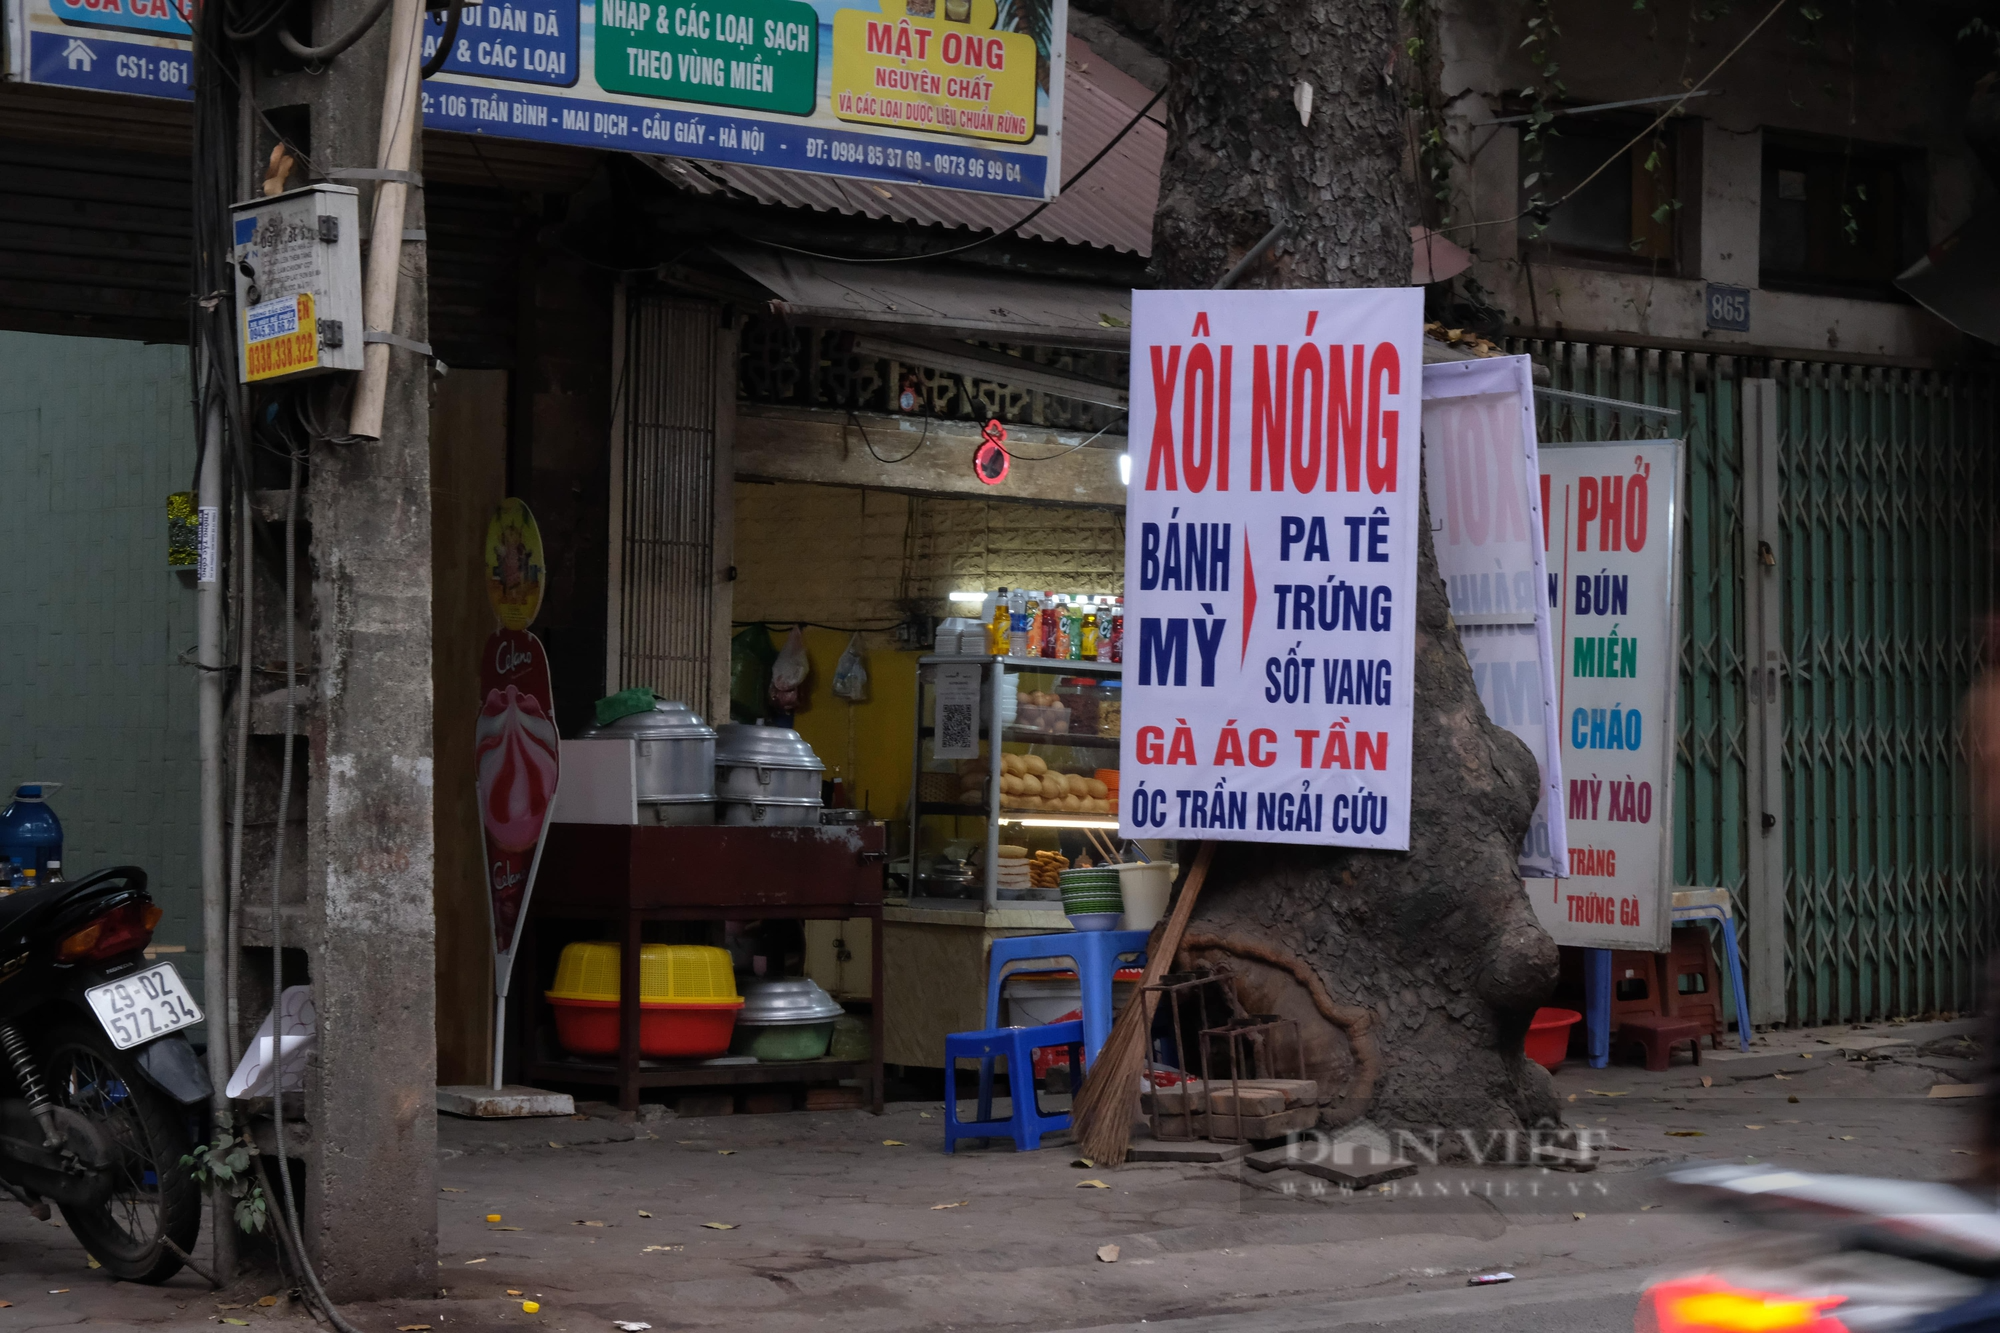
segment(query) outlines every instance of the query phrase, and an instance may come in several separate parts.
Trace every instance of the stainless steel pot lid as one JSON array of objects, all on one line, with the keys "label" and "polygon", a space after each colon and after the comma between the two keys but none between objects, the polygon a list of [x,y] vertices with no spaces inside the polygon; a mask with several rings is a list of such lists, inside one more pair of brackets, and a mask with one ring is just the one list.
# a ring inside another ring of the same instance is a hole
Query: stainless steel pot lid
[{"label": "stainless steel pot lid", "polygon": [[627,738],[643,740],[668,739],[714,739],[718,732],[710,727],[687,704],[677,701],[659,701],[652,710],[628,715],[604,726],[591,726],[579,733],[580,738]]},{"label": "stainless steel pot lid", "polygon": [[716,759],[718,767],[751,766],[823,771],[824,764],[796,730],[747,724],[728,723],[716,729],[717,742]]},{"label": "stainless steel pot lid", "polygon": [[743,980],[740,984],[745,1002],[736,1019],[739,1026],[777,1026],[820,1023],[840,1017],[845,1011],[841,1005],[809,978]]}]

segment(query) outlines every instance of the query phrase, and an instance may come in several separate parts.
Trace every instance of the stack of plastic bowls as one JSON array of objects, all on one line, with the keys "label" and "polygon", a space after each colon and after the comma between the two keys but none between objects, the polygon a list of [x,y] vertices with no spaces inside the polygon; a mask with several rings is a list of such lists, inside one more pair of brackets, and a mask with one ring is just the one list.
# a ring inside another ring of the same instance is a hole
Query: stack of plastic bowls
[{"label": "stack of plastic bowls", "polygon": [[1102,931],[1117,929],[1124,911],[1118,871],[1110,867],[1067,869],[1059,875],[1065,912],[1073,928],[1079,931]]}]

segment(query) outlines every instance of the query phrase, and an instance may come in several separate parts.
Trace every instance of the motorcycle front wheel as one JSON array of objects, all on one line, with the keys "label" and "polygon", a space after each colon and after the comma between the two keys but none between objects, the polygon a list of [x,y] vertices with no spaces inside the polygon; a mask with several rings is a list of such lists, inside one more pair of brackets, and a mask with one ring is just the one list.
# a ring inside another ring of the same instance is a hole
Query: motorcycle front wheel
[{"label": "motorcycle front wheel", "polygon": [[164,1282],[184,1266],[179,1252],[191,1252],[199,1233],[202,1205],[200,1189],[182,1158],[191,1151],[181,1108],[148,1083],[125,1053],[118,1051],[97,1025],[80,1022],[56,1024],[39,1043],[48,1090],[58,1103],[87,1118],[114,1144],[117,1154],[111,1197],[95,1208],[62,1206],[62,1214],[78,1239],[109,1275],[120,1280],[153,1284]]}]

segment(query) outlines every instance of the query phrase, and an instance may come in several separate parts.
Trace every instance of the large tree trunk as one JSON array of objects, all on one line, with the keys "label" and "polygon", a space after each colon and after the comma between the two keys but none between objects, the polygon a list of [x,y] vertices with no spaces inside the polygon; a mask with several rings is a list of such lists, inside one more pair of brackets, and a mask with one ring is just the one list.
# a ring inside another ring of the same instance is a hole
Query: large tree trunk
[{"label": "large tree trunk", "polygon": [[[1322,1079],[1324,1118],[1331,1124],[1366,1117],[1381,1126],[1487,1130],[1555,1123],[1560,1113],[1546,1074],[1520,1054],[1527,1021],[1555,982],[1556,946],[1533,918],[1516,861],[1539,792],[1538,768],[1525,746],[1487,720],[1448,610],[1426,519],[1419,546],[1411,846],[1409,854],[1241,844],[1220,848],[1182,956],[1189,962],[1224,962],[1236,973],[1245,1009],[1300,1018],[1306,1032],[1308,1071]],[[1169,9],[1169,144],[1155,229],[1154,279],[1164,288],[1208,287],[1280,220],[1289,232],[1240,285],[1296,288],[1407,284],[1414,199],[1397,58],[1400,43],[1396,0],[1179,0]],[[1312,85],[1310,122],[1301,126],[1299,83]]]}]

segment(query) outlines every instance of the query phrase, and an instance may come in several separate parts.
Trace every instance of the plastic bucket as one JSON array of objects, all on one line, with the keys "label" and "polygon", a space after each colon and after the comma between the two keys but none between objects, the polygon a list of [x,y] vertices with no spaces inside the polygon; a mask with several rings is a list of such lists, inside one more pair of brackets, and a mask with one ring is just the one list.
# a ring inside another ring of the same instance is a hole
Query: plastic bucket
[{"label": "plastic bucket", "polygon": [[1570,1028],[1583,1017],[1579,1012],[1565,1009],[1544,1007],[1536,1011],[1525,1040],[1524,1051],[1527,1057],[1552,1072],[1558,1069],[1564,1061],[1567,1051]]},{"label": "plastic bucket", "polygon": [[1126,930],[1150,930],[1167,911],[1172,889],[1172,868],[1162,861],[1142,864],[1121,864],[1118,869],[1123,905],[1124,918],[1122,928]]}]

